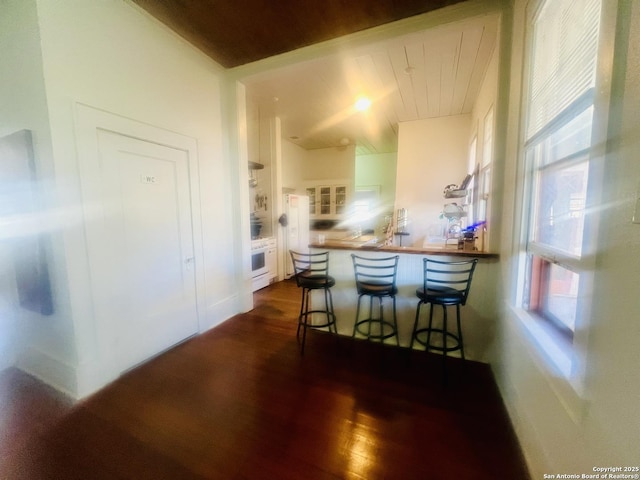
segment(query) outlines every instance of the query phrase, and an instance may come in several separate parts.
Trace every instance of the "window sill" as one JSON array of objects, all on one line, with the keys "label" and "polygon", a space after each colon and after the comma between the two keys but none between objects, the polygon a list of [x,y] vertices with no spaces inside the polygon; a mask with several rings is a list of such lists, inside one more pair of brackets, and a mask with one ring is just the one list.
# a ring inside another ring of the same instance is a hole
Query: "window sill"
[{"label": "window sill", "polygon": [[529,352],[551,388],[575,424],[580,423],[583,417],[586,402],[584,398],[583,384],[584,378],[576,373],[584,371],[576,364],[582,360],[578,354],[578,348],[556,332],[542,320],[520,308],[509,307],[516,318],[516,322],[529,348]]}]

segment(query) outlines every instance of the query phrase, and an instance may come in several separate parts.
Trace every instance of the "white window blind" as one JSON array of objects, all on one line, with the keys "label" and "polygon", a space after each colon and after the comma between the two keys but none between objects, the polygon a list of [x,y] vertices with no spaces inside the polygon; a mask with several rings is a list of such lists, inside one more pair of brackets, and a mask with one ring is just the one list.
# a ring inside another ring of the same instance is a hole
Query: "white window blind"
[{"label": "white window blind", "polygon": [[530,139],[582,95],[594,87],[595,79],[600,12],[600,0],[554,0],[545,2],[536,17],[533,35],[533,54],[530,76],[530,99],[527,122],[526,138]]}]

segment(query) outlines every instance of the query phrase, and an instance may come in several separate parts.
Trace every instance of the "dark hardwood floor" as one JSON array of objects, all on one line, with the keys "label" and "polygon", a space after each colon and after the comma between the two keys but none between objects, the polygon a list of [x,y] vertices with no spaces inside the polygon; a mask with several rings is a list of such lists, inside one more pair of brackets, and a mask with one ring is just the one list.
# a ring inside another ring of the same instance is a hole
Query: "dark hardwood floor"
[{"label": "dark hardwood floor", "polygon": [[294,283],[285,281],[255,293],[256,308],[180,345],[128,373],[98,393],[73,406],[61,395],[14,368],[0,374],[0,479],[312,479],[411,479],[512,480],[529,479],[519,448],[488,366],[472,362],[451,361],[448,386],[441,383],[440,357],[431,355],[333,336],[320,332],[309,332],[304,358],[300,356],[295,334],[299,295]]}]

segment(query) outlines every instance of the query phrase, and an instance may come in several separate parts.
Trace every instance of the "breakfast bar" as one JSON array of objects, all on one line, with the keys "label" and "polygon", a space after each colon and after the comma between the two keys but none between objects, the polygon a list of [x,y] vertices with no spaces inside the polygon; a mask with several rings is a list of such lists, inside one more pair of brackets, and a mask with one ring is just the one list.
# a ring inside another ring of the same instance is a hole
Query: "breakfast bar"
[{"label": "breakfast bar", "polygon": [[[357,238],[310,243],[311,252],[329,251],[329,274],[337,280],[335,286],[331,288],[334,304],[338,333],[342,335],[352,335],[356,315],[357,295],[351,254],[374,258],[379,258],[399,255],[398,271],[396,280],[398,291],[396,298],[397,305],[398,341],[401,347],[409,347],[418,300],[415,290],[423,284],[423,258],[430,256],[437,256],[443,259],[454,260],[461,257],[471,257],[479,259],[472,283],[467,303],[462,309],[462,327],[464,334],[465,355],[468,359],[486,362],[495,335],[497,306],[496,298],[498,271],[498,254],[486,252],[457,250],[457,246],[435,246],[427,248],[407,247],[378,244],[375,239]],[[419,325],[425,326],[428,316],[427,309],[423,308]],[[441,322],[442,309],[437,307],[434,311],[434,322]],[[389,338],[384,342],[396,346],[396,338]],[[385,316],[390,314],[390,303],[385,303]],[[425,348],[414,343],[414,348]]]}]

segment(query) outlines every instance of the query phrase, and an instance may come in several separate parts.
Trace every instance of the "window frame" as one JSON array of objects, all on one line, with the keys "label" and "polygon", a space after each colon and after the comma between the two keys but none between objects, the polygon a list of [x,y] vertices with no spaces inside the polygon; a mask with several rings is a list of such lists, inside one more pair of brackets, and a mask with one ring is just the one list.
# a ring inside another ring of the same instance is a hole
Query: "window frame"
[{"label": "window frame", "polygon": [[[523,232],[523,241],[525,248],[526,262],[521,306],[532,315],[545,322],[570,344],[573,344],[575,328],[585,321],[581,318],[585,312],[576,310],[576,327],[569,329],[564,326],[564,322],[558,318],[544,306],[549,301],[542,292],[544,284],[536,284],[532,278],[538,274],[542,283],[546,274],[554,264],[576,274],[580,277],[578,292],[584,290],[591,281],[594,268],[593,256],[589,254],[589,248],[595,241],[586,234],[588,230],[584,225],[580,256],[535,240],[535,232],[537,218],[536,211],[538,207],[536,189],[536,183],[542,173],[551,170],[562,170],[567,167],[584,161],[585,156],[589,165],[588,184],[598,180],[592,177],[591,166],[592,160],[593,140],[591,140],[589,146],[555,159],[550,163],[540,165],[532,152],[546,140],[594,105],[594,89],[590,88],[575,100],[522,146],[522,152],[526,166],[526,178],[528,195],[524,199],[525,210],[523,216],[526,226]],[[585,222],[589,221],[587,217],[586,206],[592,203],[587,197],[585,207]],[[535,295],[536,306],[532,306],[533,300],[526,298]],[[592,115],[590,129],[594,128]],[[542,271],[535,273],[536,267]],[[563,347],[570,348],[569,344]],[[535,289],[537,294],[532,293]]]},{"label": "window frame", "polygon": [[466,225],[469,226],[476,222],[477,208],[478,204],[477,189],[477,180],[476,176],[478,163],[477,159],[478,147],[478,137],[477,132],[475,132],[469,145],[467,167],[467,173],[472,176],[467,186],[466,207],[467,218],[466,216]]},{"label": "window frame", "polygon": [[544,255],[545,262],[580,271],[580,282],[577,300],[576,323],[572,341],[538,315],[523,308],[526,277],[530,273],[527,268],[527,256],[532,253],[529,247],[529,239],[532,218],[528,215],[533,203],[532,164],[527,158],[527,148],[558,128],[557,124],[566,120],[565,115],[578,116],[571,113],[573,109],[580,109],[580,101],[587,101],[582,95],[530,138],[526,139],[531,72],[534,47],[533,42],[535,21],[546,0],[533,0],[526,6],[521,94],[522,100],[519,112],[520,123],[518,153],[520,177],[517,195],[521,222],[516,226],[513,246],[515,280],[514,284],[512,309],[524,334],[530,341],[531,351],[543,367],[551,373],[549,379],[553,388],[574,421],[578,421],[583,403],[588,339],[592,313],[598,233],[599,210],[592,207],[600,204],[611,100],[611,78],[613,74],[613,55],[616,24],[617,0],[601,0],[599,16],[599,37],[597,47],[597,62],[595,72],[595,86],[589,100],[593,105],[588,180],[583,237],[583,247],[580,258],[569,255],[558,255],[555,251],[536,246],[533,250]]},{"label": "window frame", "polygon": [[[483,119],[483,132],[482,155],[481,161],[479,164],[477,173],[478,203],[477,209],[478,215],[477,221],[481,222],[485,222],[485,228],[488,232],[487,222],[491,206],[490,202],[492,185],[493,181],[492,176],[492,170],[495,142],[495,110],[493,104],[488,107]],[[487,139],[487,131],[490,131],[491,135]],[[487,237],[484,242],[488,242]]]}]

